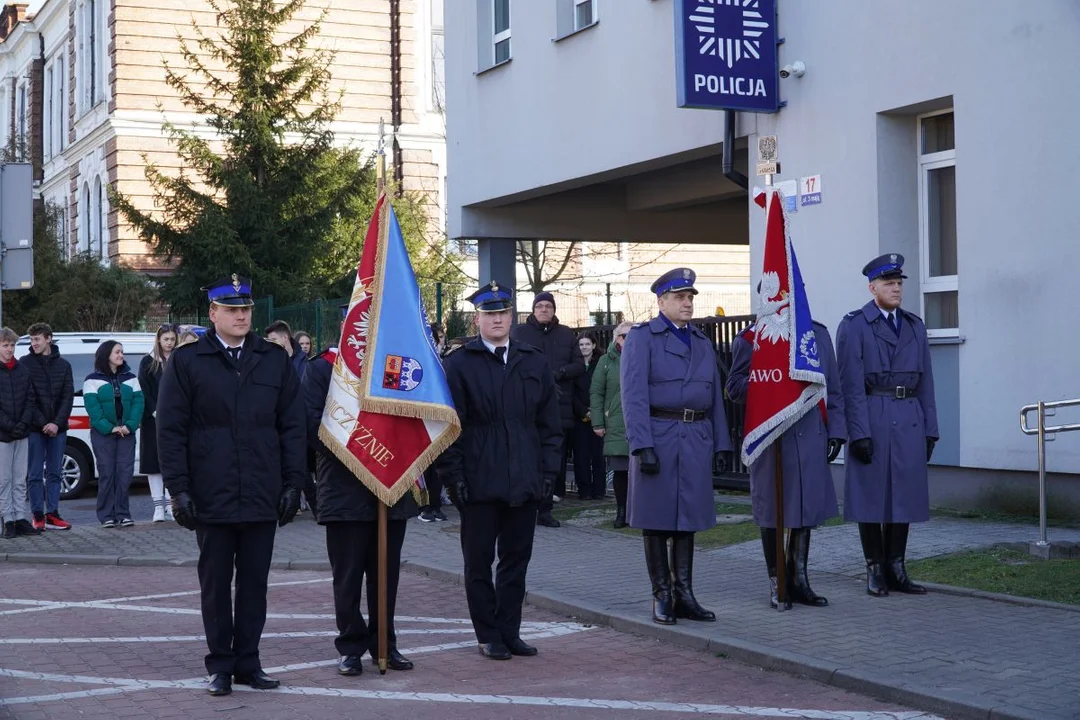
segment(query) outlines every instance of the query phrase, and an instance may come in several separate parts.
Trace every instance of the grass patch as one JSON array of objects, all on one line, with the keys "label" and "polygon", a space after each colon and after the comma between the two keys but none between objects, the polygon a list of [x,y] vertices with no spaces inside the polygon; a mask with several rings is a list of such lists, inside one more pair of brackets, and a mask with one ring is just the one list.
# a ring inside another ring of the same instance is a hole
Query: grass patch
[{"label": "grass patch", "polygon": [[[1025,514],[1015,514],[992,511],[968,510],[959,510],[947,508],[931,508],[931,515],[935,517],[941,517],[971,520],[1033,525],[1038,525],[1039,519],[1037,515]],[[1076,520],[1048,517],[1047,524],[1052,527],[1080,527],[1080,524]]]},{"label": "grass patch", "polygon": [[958,553],[911,562],[906,565],[910,575],[915,579],[1023,597],[1080,605],[1080,559],[1042,560],[1028,554],[1004,547],[994,547],[988,549]]}]

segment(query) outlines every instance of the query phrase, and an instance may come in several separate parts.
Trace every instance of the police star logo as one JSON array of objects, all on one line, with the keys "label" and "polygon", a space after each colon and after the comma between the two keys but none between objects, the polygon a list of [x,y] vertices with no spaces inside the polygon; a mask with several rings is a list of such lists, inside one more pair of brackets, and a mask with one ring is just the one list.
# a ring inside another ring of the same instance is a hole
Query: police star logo
[{"label": "police star logo", "polygon": [[683,269],[682,273],[683,277],[686,281],[690,279],[690,270],[688,269]]},{"label": "police star logo", "polygon": [[499,287],[497,283],[498,282],[492,281],[491,284],[491,292],[497,294],[499,291]]},{"label": "police star logo", "polygon": [[[713,56],[722,59],[730,70],[740,60],[759,60],[763,32],[769,27],[769,23],[760,11],[760,0],[699,0],[687,18],[698,33],[698,51],[700,55]],[[717,18],[719,14],[733,15],[741,21],[741,36],[728,38],[718,37]]]},{"label": "police star logo", "polygon": [[238,274],[234,273],[231,275],[232,285],[233,289],[238,293],[241,291],[241,285]]},{"label": "police star logo", "polygon": [[897,254],[890,254],[889,259],[890,257],[890,262],[894,264],[897,263],[898,258]]}]

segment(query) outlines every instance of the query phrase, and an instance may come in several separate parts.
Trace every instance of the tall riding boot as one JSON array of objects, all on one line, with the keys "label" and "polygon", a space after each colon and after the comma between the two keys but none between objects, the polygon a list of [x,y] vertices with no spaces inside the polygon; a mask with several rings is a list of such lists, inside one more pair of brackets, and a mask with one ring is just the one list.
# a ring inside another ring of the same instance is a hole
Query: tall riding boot
[{"label": "tall riding boot", "polygon": [[694,539],[694,533],[675,533],[673,540],[673,563],[675,611],[676,617],[699,621],[715,621],[716,617],[714,613],[701,607],[694,595],[692,587],[693,573]]},{"label": "tall riding boot", "polygon": [[617,505],[617,513],[612,527],[618,529],[627,527],[626,513],[628,482],[628,475],[626,471],[619,471],[614,471],[613,486],[614,493]]},{"label": "tall riding boot", "polygon": [[653,621],[659,624],[672,625],[676,623],[673,605],[670,568],[668,560],[667,537],[662,535],[644,535],[644,543],[646,562],[652,587],[653,603]]},{"label": "tall riding boot", "polygon": [[[762,544],[770,585],[770,604],[773,609],[778,608],[779,604],[778,595],[777,575],[776,528],[761,527],[760,529]],[[785,609],[792,609],[790,592],[785,600]]]},{"label": "tall riding boot", "polygon": [[907,575],[905,564],[906,548],[909,529],[909,523],[890,523],[885,525],[886,566],[885,570],[887,587],[891,590],[909,594],[927,594],[927,588],[912,582]]},{"label": "tall riding boot", "polygon": [[859,522],[859,533],[867,568],[867,594],[876,597],[883,597],[888,595],[888,587],[886,583],[883,564],[884,560],[882,532],[881,524],[875,523],[863,523]]},{"label": "tall riding boot", "polygon": [[816,594],[810,586],[808,578],[808,557],[811,528],[792,528],[789,533],[787,561],[789,594],[793,601],[806,605],[822,607],[828,605],[827,599]]},{"label": "tall riding boot", "polygon": [[626,514],[626,509],[625,505],[618,505],[616,515],[613,524],[614,529],[619,529],[627,527]]}]

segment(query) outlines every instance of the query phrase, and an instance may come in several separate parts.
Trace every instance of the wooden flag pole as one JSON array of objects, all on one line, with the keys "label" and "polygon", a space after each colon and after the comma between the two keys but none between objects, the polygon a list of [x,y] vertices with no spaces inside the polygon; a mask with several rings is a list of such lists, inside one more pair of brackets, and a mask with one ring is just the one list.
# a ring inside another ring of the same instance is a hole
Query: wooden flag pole
[{"label": "wooden flag pole", "polygon": [[381,675],[385,675],[387,671],[388,660],[387,565],[388,546],[387,537],[388,513],[387,507],[381,500],[378,504],[378,567],[377,574],[378,596],[377,600],[378,626],[378,667]]},{"label": "wooden flag pole", "polygon": [[[377,538],[377,642],[378,658],[377,663],[380,674],[386,675],[388,663],[387,563],[388,547],[387,537],[388,515],[386,504],[377,500],[378,507]],[[380,118],[377,154],[377,192],[380,196],[385,191],[386,164],[384,123]]]},{"label": "wooden flag pole", "polygon": [[784,524],[783,469],[782,438],[777,437],[774,443],[775,449],[775,489],[776,511],[776,557],[778,610],[783,612],[788,601],[784,539]]}]

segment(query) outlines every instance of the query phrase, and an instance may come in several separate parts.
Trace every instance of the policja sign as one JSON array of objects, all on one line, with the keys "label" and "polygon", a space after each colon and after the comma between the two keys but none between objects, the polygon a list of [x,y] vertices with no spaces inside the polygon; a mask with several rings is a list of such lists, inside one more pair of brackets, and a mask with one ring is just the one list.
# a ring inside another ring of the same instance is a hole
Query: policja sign
[{"label": "policja sign", "polygon": [[677,95],[677,107],[734,110],[769,113],[776,112],[780,106],[778,94],[778,63],[776,21],[776,0],[675,0]]}]

